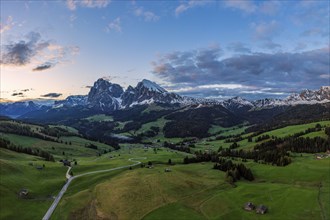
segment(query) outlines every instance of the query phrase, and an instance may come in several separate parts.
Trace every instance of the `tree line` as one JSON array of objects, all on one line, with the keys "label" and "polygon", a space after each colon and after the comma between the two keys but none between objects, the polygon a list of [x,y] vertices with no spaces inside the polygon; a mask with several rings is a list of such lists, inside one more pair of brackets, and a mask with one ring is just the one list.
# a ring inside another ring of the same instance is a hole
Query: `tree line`
[{"label": "tree line", "polygon": [[0,139],[0,147],[3,148],[20,153],[23,153],[31,155],[38,156],[43,158],[47,161],[51,161],[54,162],[55,160],[53,156],[49,153],[48,152],[37,149],[33,149],[29,147],[24,147],[16,145],[12,143],[8,140],[1,138]]},{"label": "tree line", "polygon": [[223,158],[219,158],[217,163],[214,164],[213,169],[221,170],[222,171],[226,172],[226,177],[227,181],[231,182],[235,182],[243,178],[249,181],[253,181],[254,179],[251,169],[247,168],[244,164],[241,163],[237,164],[233,163],[231,160],[227,160]]},{"label": "tree line", "polygon": [[243,178],[249,181],[253,181],[254,179],[251,169],[247,168],[243,163],[237,164],[233,163],[231,160],[227,160],[219,156],[220,155],[216,152],[208,152],[196,151],[194,157],[190,157],[186,156],[183,161],[184,164],[194,163],[205,162],[213,162],[215,163],[213,167],[213,169],[221,170],[222,171],[226,172],[226,180],[231,183],[232,183],[239,180]]}]

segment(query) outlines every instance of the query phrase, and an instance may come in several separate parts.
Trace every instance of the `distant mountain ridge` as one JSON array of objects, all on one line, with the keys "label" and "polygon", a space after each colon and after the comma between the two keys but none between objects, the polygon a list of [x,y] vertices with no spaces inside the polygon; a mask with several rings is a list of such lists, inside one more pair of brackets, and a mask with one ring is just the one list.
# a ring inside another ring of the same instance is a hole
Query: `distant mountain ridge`
[{"label": "distant mountain ridge", "polygon": [[78,95],[68,96],[65,100],[55,101],[53,105],[47,105],[37,104],[32,101],[26,102],[0,103],[0,115],[15,117],[34,111],[42,109],[59,109],[65,107],[67,108],[81,106],[99,111],[108,112],[112,112],[118,110],[132,107],[136,105],[141,105],[155,103],[175,104],[186,105],[198,105],[199,107],[216,105],[220,105],[233,112],[237,113],[260,109],[271,108],[282,106],[292,106],[302,104],[316,104],[330,102],[330,86],[323,86],[318,90],[304,90],[300,93],[292,94],[284,99],[273,99],[269,98],[252,101],[239,97],[231,98],[223,101],[208,99],[187,97],[178,95],[178,94],[169,92],[157,84],[149,80],[145,79],[138,83],[136,87],[129,86],[125,91],[119,84],[112,83],[100,77],[94,84],[87,95]]}]

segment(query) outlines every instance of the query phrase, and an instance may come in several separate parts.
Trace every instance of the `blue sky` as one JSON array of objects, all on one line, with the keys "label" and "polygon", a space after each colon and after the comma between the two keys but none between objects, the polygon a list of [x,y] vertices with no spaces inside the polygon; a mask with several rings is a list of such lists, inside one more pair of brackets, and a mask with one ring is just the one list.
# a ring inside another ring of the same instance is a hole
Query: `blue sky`
[{"label": "blue sky", "polygon": [[124,86],[135,85],[144,78],[157,82],[170,91],[189,96],[225,99],[236,95],[251,99],[267,97],[284,97],[293,92],[298,92],[303,89],[317,89],[323,85],[329,85],[329,1],[241,1],[237,0],[219,1],[148,1],[66,0],[61,1],[1,1],[1,100],[17,100],[44,97],[62,99],[69,95],[87,94],[91,85],[100,77],[107,77],[110,81]]}]

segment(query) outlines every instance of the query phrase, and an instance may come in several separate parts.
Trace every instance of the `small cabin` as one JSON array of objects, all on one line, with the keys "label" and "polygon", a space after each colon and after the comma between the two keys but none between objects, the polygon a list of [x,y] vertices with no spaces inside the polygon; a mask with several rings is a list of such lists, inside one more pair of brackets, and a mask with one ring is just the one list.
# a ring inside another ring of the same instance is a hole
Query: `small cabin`
[{"label": "small cabin", "polygon": [[247,211],[251,211],[255,209],[255,205],[251,202],[247,202],[244,207],[245,210]]},{"label": "small cabin", "polygon": [[266,206],[262,205],[259,205],[256,209],[256,213],[259,214],[265,214],[267,211],[268,210]]},{"label": "small cabin", "polygon": [[29,192],[28,189],[21,189],[19,193],[19,196],[22,197],[26,197],[27,196]]},{"label": "small cabin", "polygon": [[62,160],[63,165],[66,166],[71,166],[71,162],[67,160]]}]

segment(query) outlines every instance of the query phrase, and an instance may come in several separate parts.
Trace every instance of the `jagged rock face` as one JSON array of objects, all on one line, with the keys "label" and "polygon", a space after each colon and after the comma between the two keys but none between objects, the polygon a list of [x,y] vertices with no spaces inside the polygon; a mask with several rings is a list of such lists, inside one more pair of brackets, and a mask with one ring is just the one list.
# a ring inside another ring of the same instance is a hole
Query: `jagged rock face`
[{"label": "jagged rock face", "polygon": [[285,99],[284,100],[288,105],[297,104],[312,104],[320,102],[329,102],[330,100],[330,86],[323,86],[319,89],[321,90],[314,90],[316,91],[310,90],[304,90],[299,94],[296,93],[291,95]]},{"label": "jagged rock face", "polygon": [[137,104],[148,104],[156,102],[165,103],[176,103],[183,99],[182,97],[176,94],[167,92],[166,90],[155,83],[145,79],[140,82],[139,82],[135,88],[134,88],[130,86],[128,88],[122,96],[122,106],[125,107],[130,107]]},{"label": "jagged rock face", "polygon": [[81,95],[76,95],[72,96],[68,96],[65,100],[56,101],[55,100],[54,107],[60,107],[64,106],[68,107],[77,106],[83,106],[87,104],[87,96]]},{"label": "jagged rock face", "polygon": [[227,109],[228,109],[236,113],[244,112],[249,110],[254,107],[254,106],[250,101],[243,99],[240,97],[236,97],[223,101],[222,105]]},{"label": "jagged rock face", "polygon": [[103,79],[100,79],[95,82],[88,95],[87,101],[89,106],[103,111],[111,111],[118,110],[121,106],[121,99],[120,97],[123,93],[124,92],[121,86],[117,84],[113,84]]},{"label": "jagged rock face", "polygon": [[249,101],[239,97],[235,97],[224,101],[205,99],[200,99],[187,97],[183,97],[177,94],[169,92],[155,83],[145,79],[138,83],[136,87],[129,86],[124,93],[121,86],[99,78],[94,84],[87,96],[80,95],[67,97],[65,100],[57,101],[49,106],[44,104],[37,104],[34,102],[19,102],[0,104],[0,115],[12,116],[15,117],[31,112],[43,109],[67,107],[81,106],[107,112],[111,112],[119,109],[131,107],[135,105],[158,103],[174,104],[179,102],[181,105],[202,107],[221,105],[227,109],[238,114],[246,112],[260,109],[303,104],[314,104],[330,102],[330,86],[324,86],[315,91],[311,90],[305,90],[298,94],[293,94],[284,99],[264,99],[253,101]]},{"label": "jagged rock face", "polygon": [[122,98],[122,106],[127,106],[131,105],[134,101],[136,96],[136,92],[137,92],[132,86],[128,86],[127,90],[124,92],[121,98]]},{"label": "jagged rock face", "polygon": [[278,99],[266,98],[265,99],[257,100],[252,102],[255,108],[267,108],[276,106],[280,106],[285,104],[282,100]]}]

